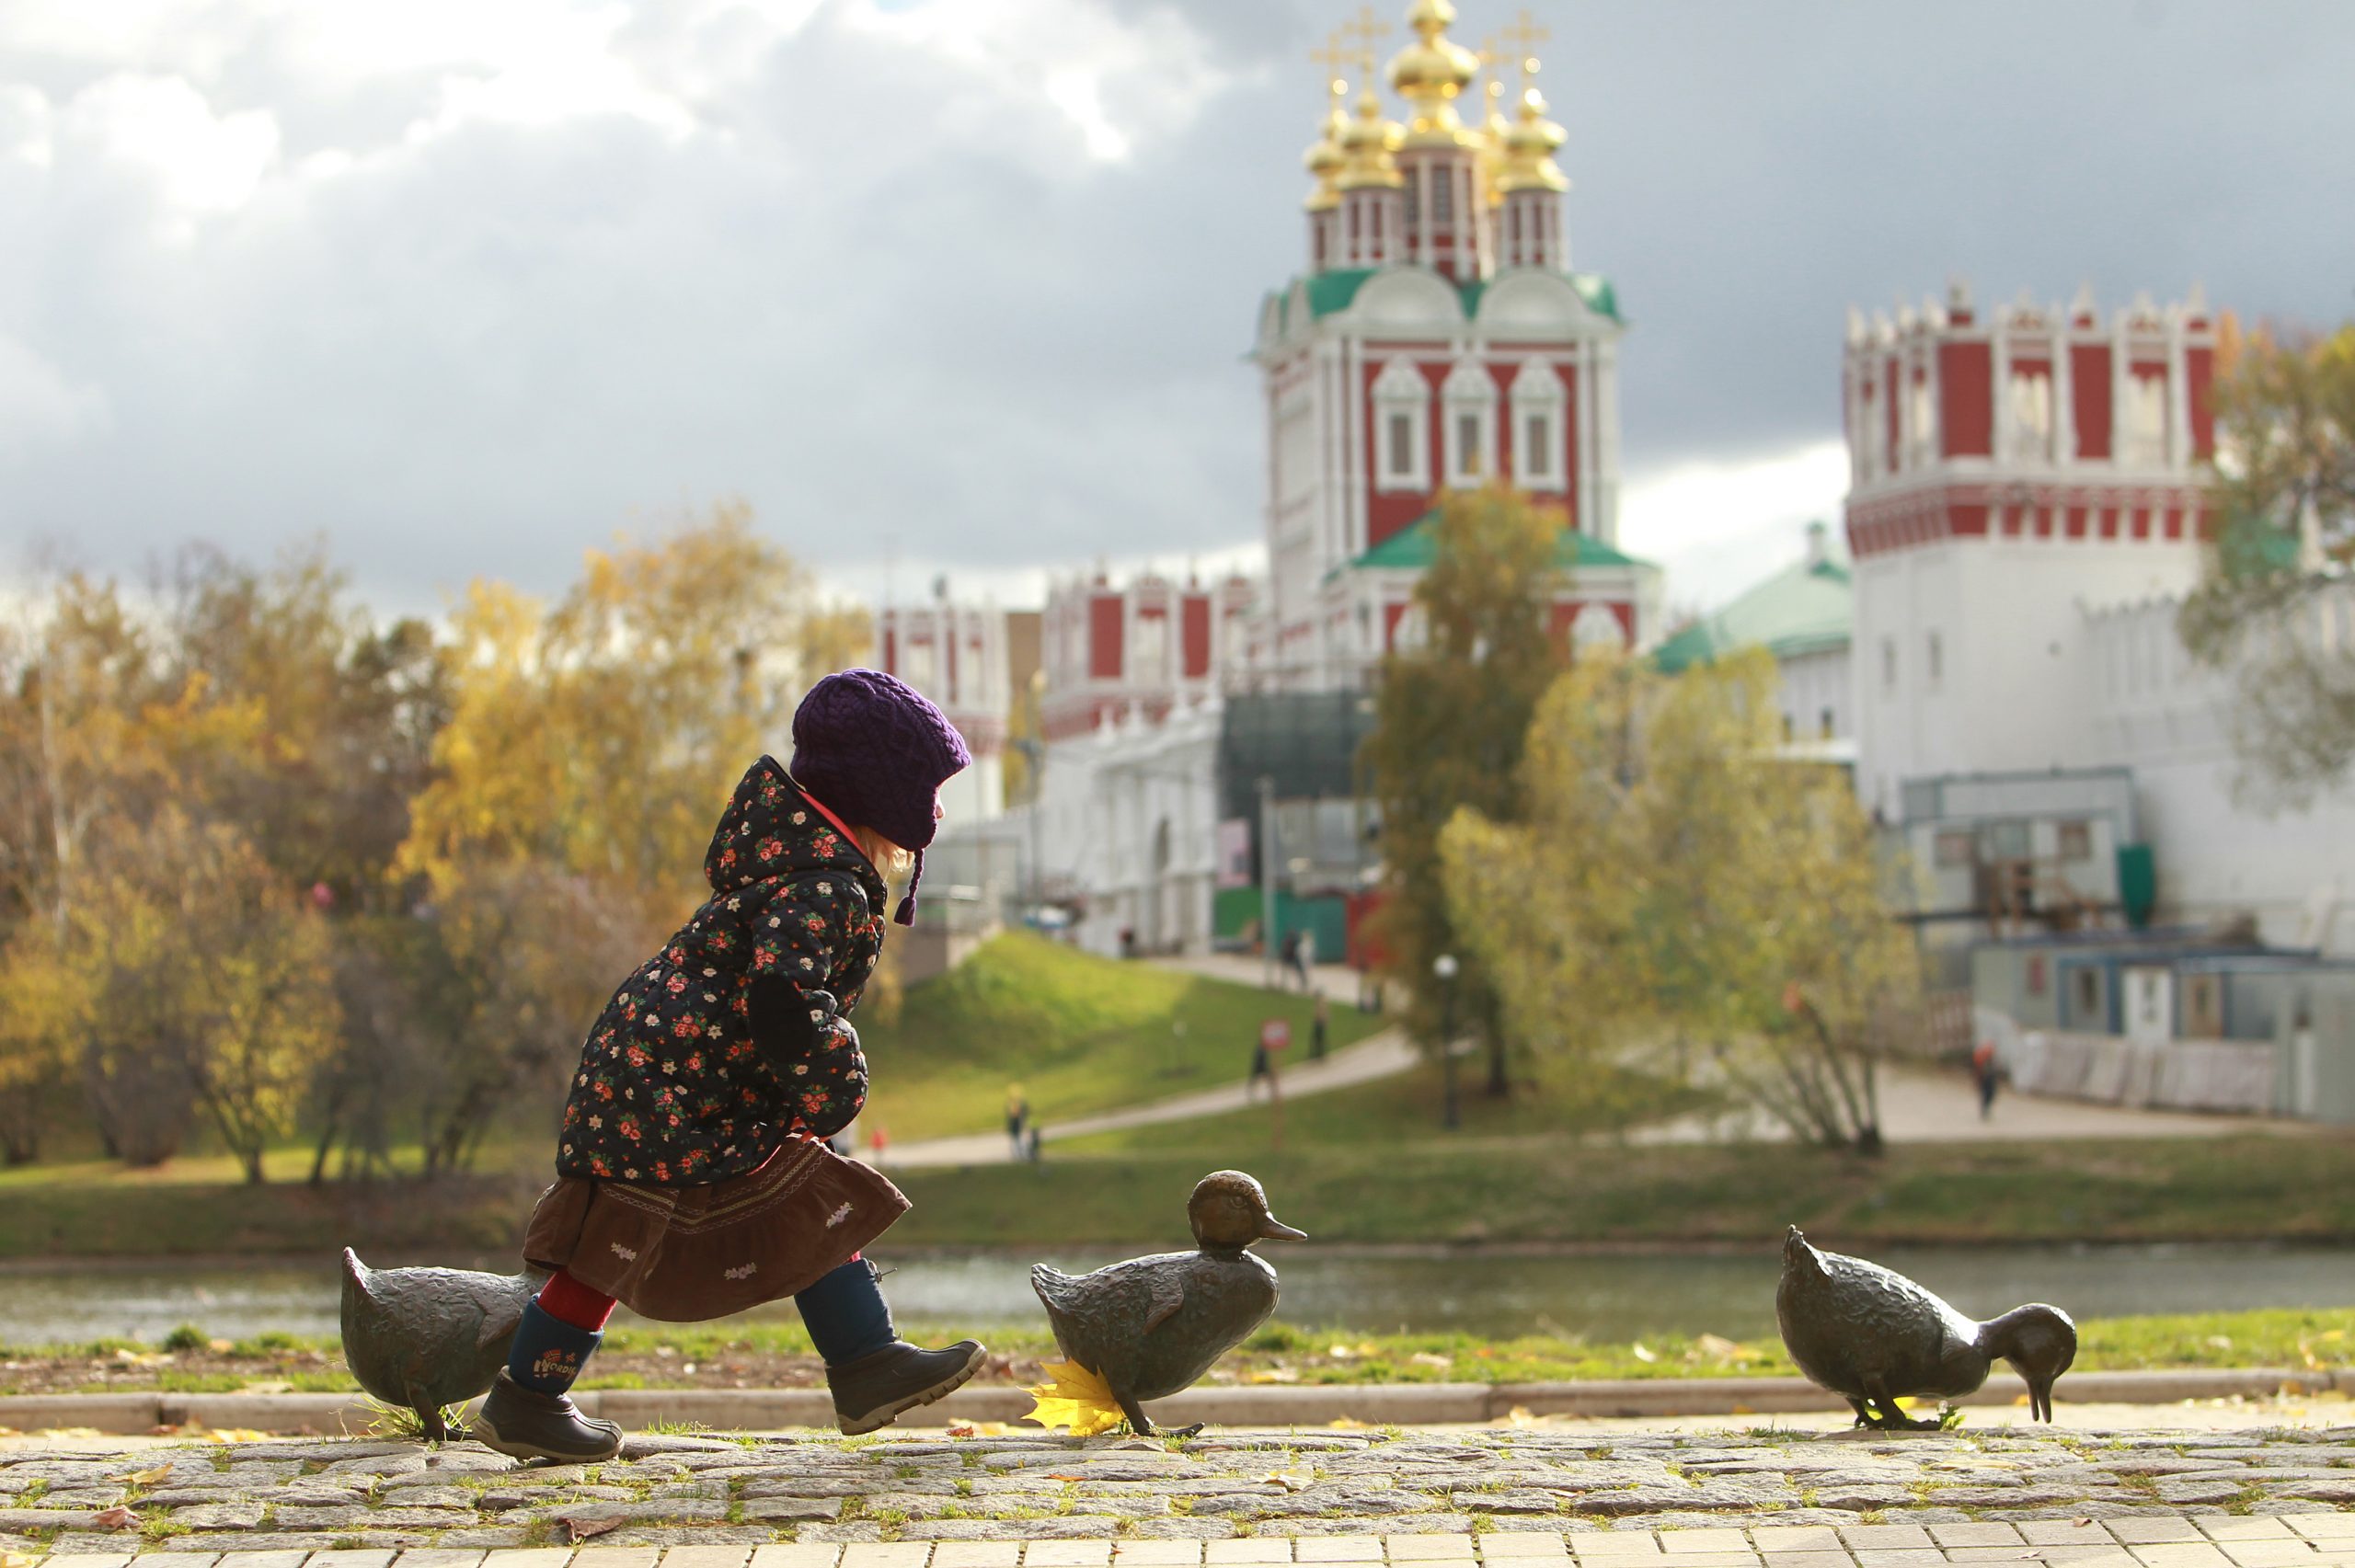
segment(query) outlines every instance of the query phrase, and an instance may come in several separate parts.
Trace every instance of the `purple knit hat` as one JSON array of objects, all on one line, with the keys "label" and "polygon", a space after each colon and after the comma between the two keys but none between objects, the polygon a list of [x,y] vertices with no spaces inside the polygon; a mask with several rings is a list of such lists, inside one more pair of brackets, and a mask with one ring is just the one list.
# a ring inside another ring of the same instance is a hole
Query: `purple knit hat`
[{"label": "purple knit hat", "polygon": [[901,925],[913,925],[925,849],[936,833],[939,786],[972,761],[965,741],[936,704],[887,672],[860,669],[830,674],[818,681],[800,702],[792,724],[792,778],[851,825],[871,827],[914,854],[910,887],[892,918]]}]

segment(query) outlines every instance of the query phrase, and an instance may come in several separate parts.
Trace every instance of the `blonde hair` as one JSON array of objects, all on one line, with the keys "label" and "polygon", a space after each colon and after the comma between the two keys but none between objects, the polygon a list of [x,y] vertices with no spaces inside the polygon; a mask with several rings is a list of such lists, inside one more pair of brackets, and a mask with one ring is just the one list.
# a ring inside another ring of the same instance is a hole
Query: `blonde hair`
[{"label": "blonde hair", "polygon": [[914,854],[870,826],[857,825],[851,828],[851,836],[893,893],[900,892],[913,873]]}]

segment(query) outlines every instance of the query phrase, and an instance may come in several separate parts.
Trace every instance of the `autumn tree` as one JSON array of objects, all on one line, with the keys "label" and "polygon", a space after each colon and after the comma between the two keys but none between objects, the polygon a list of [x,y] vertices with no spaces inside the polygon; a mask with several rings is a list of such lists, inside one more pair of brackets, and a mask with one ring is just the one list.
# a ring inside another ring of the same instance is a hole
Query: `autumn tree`
[{"label": "autumn tree", "polygon": [[2228,672],[2234,692],[2227,711],[2236,744],[2243,792],[2264,803],[2301,807],[2346,779],[2355,760],[2355,645],[2321,632],[2326,596],[2345,596],[2347,569],[2355,560],[2355,325],[2326,338],[2254,336],[2243,344],[2227,339],[2223,373],[2212,388],[2219,452],[2209,501],[2217,527],[2200,585],[2185,602],[2178,626],[2187,648],[2200,661]]},{"label": "autumn tree", "polygon": [[1519,812],[1519,761],[1533,711],[1562,662],[1547,626],[1568,519],[1505,488],[1444,495],[1433,523],[1435,556],[1415,589],[1423,634],[1416,645],[1390,654],[1382,667],[1375,728],[1363,750],[1381,811],[1381,847],[1386,898],[1380,920],[1394,974],[1407,988],[1409,1032],[1430,1049],[1442,1049],[1442,999],[1430,978],[1435,958],[1454,954],[1462,966],[1452,1002],[1456,1027],[1469,1031],[1487,1049],[1487,1093],[1508,1093],[1508,1021],[1473,936],[1472,924],[1497,919],[1496,911],[1450,912],[1440,855],[1440,833],[1454,812],[1469,807],[1493,822],[1511,822]]},{"label": "autumn tree", "polygon": [[40,1159],[45,1135],[59,1112],[83,1029],[84,1006],[69,967],[65,948],[44,921],[24,922],[0,947],[0,1156],[10,1165],[29,1164]]},{"label": "autumn tree", "polygon": [[1521,820],[1499,819],[1471,807],[1457,813],[1441,837],[1448,903],[1491,977],[1513,1030],[1591,1059],[1620,1061],[1666,1074],[1687,1063],[1715,1073],[1806,1141],[1877,1150],[1880,1143],[1877,1065],[1894,1036],[1912,1025],[1918,978],[1907,936],[1890,916],[1870,827],[1838,773],[1781,758],[1775,668],[1764,652],[1754,649],[1672,678],[1613,654],[1584,657],[1545,693],[1519,763]]},{"label": "autumn tree", "polygon": [[437,775],[417,798],[400,864],[442,885],[465,864],[546,864],[589,878],[609,895],[638,902],[660,922],[700,887],[703,852],[728,791],[763,749],[783,745],[793,707],[809,681],[862,653],[868,637],[863,616],[821,605],[807,570],[753,532],[746,509],[728,506],[653,543],[590,552],[583,578],[551,610],[501,584],[477,581],[454,618],[450,717],[433,744]]}]

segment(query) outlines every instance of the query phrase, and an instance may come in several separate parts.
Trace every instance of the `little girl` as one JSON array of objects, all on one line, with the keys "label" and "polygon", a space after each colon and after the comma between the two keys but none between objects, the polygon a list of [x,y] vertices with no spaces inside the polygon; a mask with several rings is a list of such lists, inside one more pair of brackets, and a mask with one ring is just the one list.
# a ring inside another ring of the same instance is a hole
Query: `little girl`
[{"label": "little girl", "polygon": [[894,920],[912,924],[925,848],[936,831],[939,786],[971,761],[962,739],[934,704],[890,675],[855,669],[819,681],[795,714],[791,772],[764,756],[740,783],[706,854],[712,896],[667,944],[626,979],[592,1028],[564,1111],[555,1183],[541,1198],[528,1225],[524,1258],[553,1274],[527,1310],[474,1430],[492,1448],[520,1458],[585,1463],[613,1458],[623,1441],[618,1425],[583,1415],[568,1396],[617,1300],[649,1319],[682,1322],[719,1317],[791,1294],[821,1357],[842,1431],[865,1433],[963,1384],[984,1355],[973,1340],[932,1351],[900,1341],[864,1248],[909,1206],[888,1179],[826,1147],[864,1104],[868,1069],[847,1017],[879,958],[889,880],[907,878]]}]

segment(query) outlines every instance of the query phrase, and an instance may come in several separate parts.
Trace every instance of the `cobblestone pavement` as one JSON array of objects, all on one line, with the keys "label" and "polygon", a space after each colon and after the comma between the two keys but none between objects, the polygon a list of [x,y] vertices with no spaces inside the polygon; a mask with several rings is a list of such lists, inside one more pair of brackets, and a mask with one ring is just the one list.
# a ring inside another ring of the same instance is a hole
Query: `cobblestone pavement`
[{"label": "cobblestone pavement", "polygon": [[[398,1551],[402,1568],[563,1568],[556,1549],[592,1541],[571,1568],[656,1568],[649,1552],[615,1556],[608,1548],[695,1547],[661,1568],[1011,1568],[1020,1543],[1034,1542],[1025,1564],[1104,1563],[1103,1542],[1129,1563],[1292,1562],[1290,1537],[1304,1538],[1297,1561],[1377,1562],[1429,1554],[1464,1562],[1528,1549],[1560,1562],[1564,1536],[1582,1565],[1674,1554],[1672,1568],[1904,1568],[2027,1559],[2097,1568],[2280,1568],[2317,1560],[2355,1564],[2355,1429],[2256,1432],[2009,1430],[1896,1437],[1778,1432],[1595,1433],[1566,1427],[1219,1432],[1185,1443],[1011,1433],[847,1441],[829,1436],[634,1437],[621,1460],[596,1467],[520,1468],[477,1446],[312,1439],[92,1453],[39,1449],[0,1454],[0,1551],[52,1559],[56,1568],[118,1568],[132,1551],[145,1568],[381,1568]],[[832,1554],[834,1543],[899,1543],[894,1552]],[[990,1544],[927,1558],[921,1541]],[[478,1555],[498,1549],[542,1549],[532,1558]]]}]

